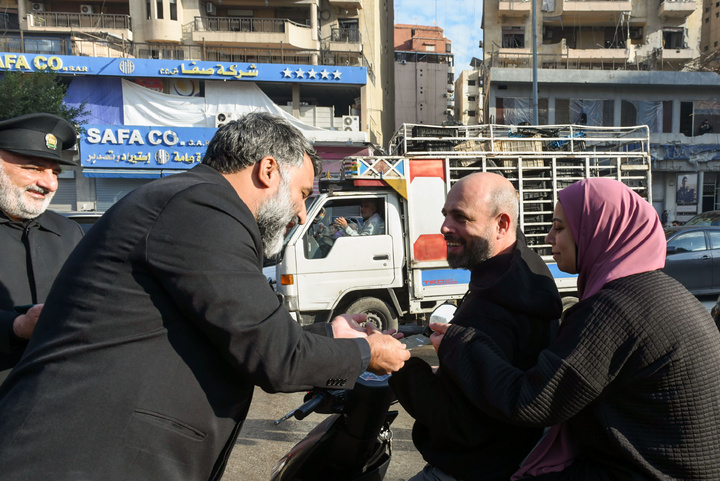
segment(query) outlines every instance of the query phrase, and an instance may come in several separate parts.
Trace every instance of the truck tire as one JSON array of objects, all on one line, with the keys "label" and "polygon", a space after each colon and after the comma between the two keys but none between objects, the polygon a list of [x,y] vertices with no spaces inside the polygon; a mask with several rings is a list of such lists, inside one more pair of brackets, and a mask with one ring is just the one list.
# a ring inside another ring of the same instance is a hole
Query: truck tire
[{"label": "truck tire", "polygon": [[368,320],[373,322],[378,328],[384,331],[390,329],[398,330],[398,319],[393,316],[391,309],[385,301],[372,297],[364,297],[355,301],[349,305],[345,312],[351,314],[359,313],[368,315]]}]

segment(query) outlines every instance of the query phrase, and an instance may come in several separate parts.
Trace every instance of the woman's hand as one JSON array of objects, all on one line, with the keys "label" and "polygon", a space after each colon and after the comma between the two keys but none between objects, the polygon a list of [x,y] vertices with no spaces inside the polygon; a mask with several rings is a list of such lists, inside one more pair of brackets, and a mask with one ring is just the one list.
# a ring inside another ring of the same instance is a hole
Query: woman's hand
[{"label": "woman's hand", "polygon": [[430,323],[429,325],[433,332],[430,337],[430,340],[436,351],[437,352],[444,336],[447,330],[450,326],[450,324],[442,323]]}]

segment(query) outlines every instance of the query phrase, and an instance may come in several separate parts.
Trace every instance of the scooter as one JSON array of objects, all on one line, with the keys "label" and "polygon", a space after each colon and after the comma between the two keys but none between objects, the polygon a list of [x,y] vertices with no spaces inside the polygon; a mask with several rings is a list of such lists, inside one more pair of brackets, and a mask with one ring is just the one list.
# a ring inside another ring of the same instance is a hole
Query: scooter
[{"label": "scooter", "polygon": [[[301,420],[313,412],[331,415],[319,424],[278,462],[271,472],[271,481],[380,481],[384,478],[392,456],[392,434],[390,426],[398,415],[398,411],[388,409],[396,400],[388,381],[390,375],[379,376],[366,371],[358,379],[352,390],[341,390],[314,388],[304,397],[305,403],[276,421],[276,425],[292,417]],[[423,332],[400,339],[410,349],[429,344],[432,331],[427,326]],[[450,322],[457,306],[444,304],[434,310],[428,322]]]},{"label": "scooter", "polygon": [[388,382],[389,375],[379,376],[366,371],[358,379],[352,390],[339,390],[315,388],[305,396],[305,403],[275,422],[276,425],[292,417],[301,420],[311,413],[331,414],[283,457],[272,470],[271,481],[307,481],[320,479],[330,481],[381,481],[385,475],[392,456],[392,434],[390,426],[397,416],[399,411],[390,411],[389,407],[396,401]]}]

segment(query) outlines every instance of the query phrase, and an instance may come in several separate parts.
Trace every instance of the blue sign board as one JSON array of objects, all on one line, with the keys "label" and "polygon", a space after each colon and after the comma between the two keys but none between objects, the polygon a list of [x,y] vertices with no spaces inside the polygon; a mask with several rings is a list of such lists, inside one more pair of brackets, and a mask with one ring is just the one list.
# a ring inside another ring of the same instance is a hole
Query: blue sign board
[{"label": "blue sign board", "polygon": [[436,269],[432,270],[424,270],[421,274],[422,286],[436,286],[460,284],[467,284],[470,280],[470,271],[465,269]]},{"label": "blue sign board", "polygon": [[58,55],[24,54],[0,52],[0,72],[5,71],[30,72],[47,70],[62,74],[71,74],[134,77],[179,78],[189,78],[211,80],[280,82],[322,84],[348,84],[363,85],[367,83],[367,69],[362,67],[282,64],[269,64],[245,62],[223,62],[189,61],[127,58],[108,58]]},{"label": "blue sign board", "polygon": [[142,169],[188,169],[201,162],[207,146],[217,129],[213,128],[180,127],[119,126],[113,125],[87,125],[85,133],[81,135],[80,144],[81,165],[85,168]]}]

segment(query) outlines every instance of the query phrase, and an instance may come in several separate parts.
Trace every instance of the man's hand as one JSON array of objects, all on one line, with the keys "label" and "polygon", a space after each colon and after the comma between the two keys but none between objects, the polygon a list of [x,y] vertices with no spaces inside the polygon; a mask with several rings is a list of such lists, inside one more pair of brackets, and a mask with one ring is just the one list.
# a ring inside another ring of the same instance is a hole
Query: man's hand
[{"label": "man's hand", "polygon": [[403,367],[405,361],[410,358],[410,353],[402,343],[390,335],[384,334],[368,325],[368,333],[367,340],[370,345],[371,353],[371,359],[367,370],[376,374],[382,375],[397,371]]},{"label": "man's hand", "polygon": [[450,324],[442,323],[430,323],[429,325],[433,332],[430,337],[430,340],[436,351],[437,352],[444,336],[447,330],[450,326]]},{"label": "man's hand", "polygon": [[332,321],[331,325],[334,338],[363,338],[367,337],[366,329],[359,324],[365,322],[367,317],[365,314],[344,314],[336,316]]},{"label": "man's hand", "polygon": [[29,339],[33,332],[44,304],[37,304],[33,306],[24,314],[17,316],[13,322],[13,331],[16,336],[23,339]]},{"label": "man's hand", "polygon": [[343,217],[338,217],[335,221],[335,222],[340,228],[344,230],[348,225],[348,224],[347,220]]}]

